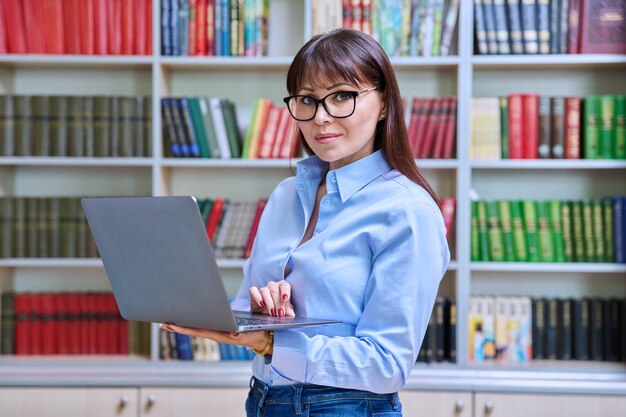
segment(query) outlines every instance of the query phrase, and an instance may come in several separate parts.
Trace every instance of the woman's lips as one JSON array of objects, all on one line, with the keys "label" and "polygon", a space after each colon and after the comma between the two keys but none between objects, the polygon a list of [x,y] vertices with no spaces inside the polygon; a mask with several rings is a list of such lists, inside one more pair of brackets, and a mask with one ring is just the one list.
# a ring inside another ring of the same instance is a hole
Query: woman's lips
[{"label": "woman's lips", "polygon": [[320,143],[323,144],[330,143],[342,135],[339,134],[319,134],[315,136],[315,140]]}]

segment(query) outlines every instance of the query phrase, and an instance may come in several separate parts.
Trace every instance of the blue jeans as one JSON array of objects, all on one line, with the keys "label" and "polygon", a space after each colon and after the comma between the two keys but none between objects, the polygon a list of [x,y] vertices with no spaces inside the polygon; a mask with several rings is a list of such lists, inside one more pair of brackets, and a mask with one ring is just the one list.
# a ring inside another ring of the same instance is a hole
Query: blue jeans
[{"label": "blue jeans", "polygon": [[289,416],[314,417],[402,417],[402,407],[397,393],[389,394],[378,394],[365,391],[301,384],[289,386],[270,387],[266,384],[253,377],[250,383],[251,388],[246,403],[246,409],[247,417],[285,417]]}]

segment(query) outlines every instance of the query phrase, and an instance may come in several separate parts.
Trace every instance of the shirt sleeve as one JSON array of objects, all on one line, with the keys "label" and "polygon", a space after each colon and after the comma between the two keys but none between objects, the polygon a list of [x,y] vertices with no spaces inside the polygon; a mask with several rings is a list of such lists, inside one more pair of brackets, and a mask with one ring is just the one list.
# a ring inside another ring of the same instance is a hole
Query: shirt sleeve
[{"label": "shirt sleeve", "polygon": [[365,293],[363,312],[355,328],[355,335],[346,337],[310,336],[296,330],[281,330],[275,332],[274,347],[271,363],[272,369],[281,376],[298,382],[364,390],[381,393],[394,392],[406,384],[409,374],[415,363],[428,323],[436,297],[439,284],[449,262],[449,253],[441,214],[433,205],[412,201],[401,205],[388,214],[388,220],[383,232],[372,243],[372,267]]}]

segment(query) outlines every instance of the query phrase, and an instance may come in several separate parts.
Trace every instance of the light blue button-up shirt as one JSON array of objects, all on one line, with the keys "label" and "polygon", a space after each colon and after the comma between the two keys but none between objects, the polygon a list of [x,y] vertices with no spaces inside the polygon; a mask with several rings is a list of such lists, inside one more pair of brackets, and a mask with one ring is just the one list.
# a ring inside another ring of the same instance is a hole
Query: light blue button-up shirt
[{"label": "light blue button-up shirt", "polygon": [[[440,281],[449,263],[449,253],[442,216],[436,204],[425,190],[389,166],[381,150],[336,170],[328,171],[328,164],[313,156],[297,163],[297,175],[281,182],[269,198],[261,219],[251,256],[244,266],[244,281],[232,305],[234,309],[249,310],[249,287],[264,287],[269,282],[283,279],[287,265],[291,271],[285,278],[292,288],[291,298],[296,315],[341,320],[341,324],[276,331],[272,356],[256,357],[253,364],[253,375],[271,386],[304,383],[365,390],[380,393],[396,392],[404,385],[415,362],[425,333]],[[325,174],[327,194],[321,199],[318,218],[312,238],[299,246],[314,208],[317,189]]]}]

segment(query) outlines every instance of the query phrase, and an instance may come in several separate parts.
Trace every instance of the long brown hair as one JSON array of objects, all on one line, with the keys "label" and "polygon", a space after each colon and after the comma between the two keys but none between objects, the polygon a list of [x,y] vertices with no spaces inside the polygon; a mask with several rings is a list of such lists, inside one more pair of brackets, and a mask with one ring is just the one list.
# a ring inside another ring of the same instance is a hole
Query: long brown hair
[{"label": "long brown hair", "polygon": [[[290,95],[295,95],[305,82],[317,88],[323,81],[347,81],[355,85],[364,85],[368,82],[377,87],[382,94],[386,117],[377,123],[374,146],[375,150],[382,149],[386,159],[390,165],[415,183],[423,187],[439,205],[439,200],[436,194],[416,165],[411,152],[403,112],[402,101],[394,71],[388,57],[378,42],[362,32],[350,29],[338,29],[312,37],[297,53],[288,71],[287,78],[287,89]],[[300,131],[297,136],[301,146],[305,148],[308,154],[313,154]]]}]

